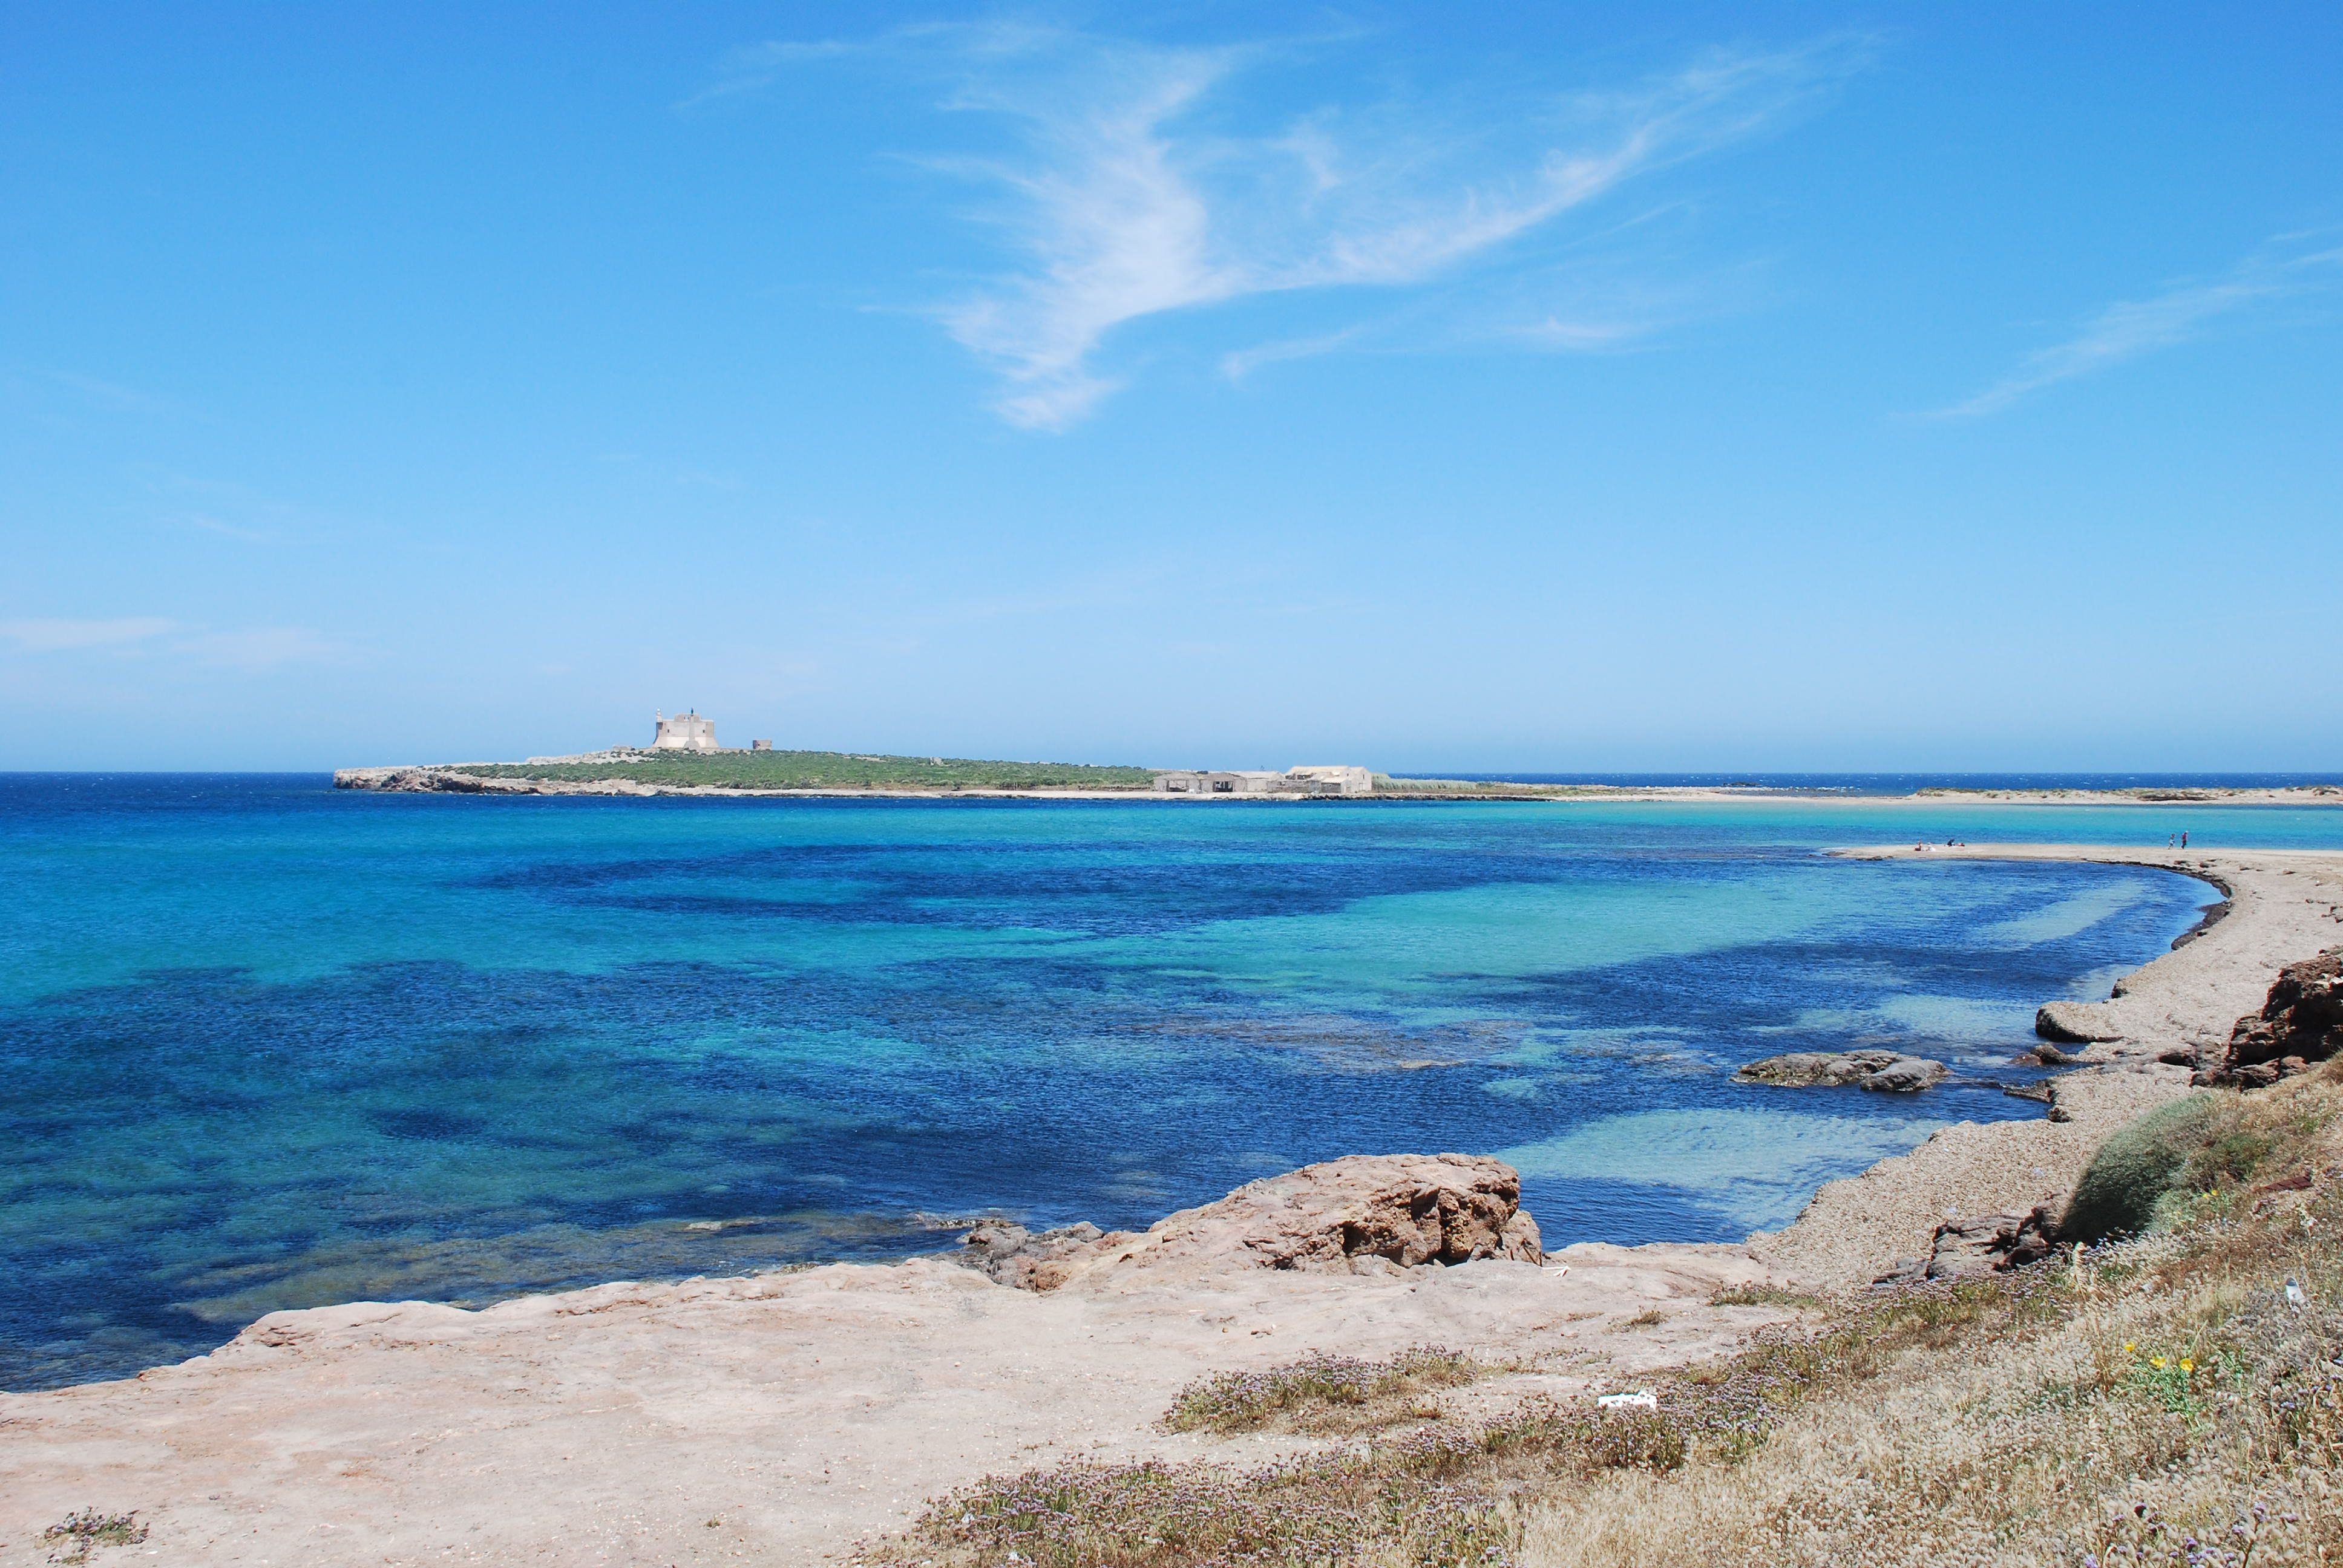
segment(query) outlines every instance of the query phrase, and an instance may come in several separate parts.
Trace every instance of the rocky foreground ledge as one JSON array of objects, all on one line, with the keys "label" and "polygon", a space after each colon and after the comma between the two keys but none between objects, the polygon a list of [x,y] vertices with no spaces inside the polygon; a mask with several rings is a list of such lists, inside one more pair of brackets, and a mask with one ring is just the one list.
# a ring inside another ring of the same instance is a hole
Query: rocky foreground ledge
[{"label": "rocky foreground ledge", "polygon": [[926,1498],[980,1476],[1079,1457],[1273,1457],[1310,1440],[1172,1435],[1153,1426],[1182,1388],[1207,1372],[1275,1366],[1320,1350],[1374,1358],[1435,1342],[1519,1366],[1452,1397],[1498,1408],[1530,1389],[1577,1399],[1657,1367],[1716,1355],[1786,1308],[1711,1304],[1720,1291],[1762,1285],[1770,1271],[1739,1247],[1573,1247],[1544,1254],[1511,1167],[1485,1157],[1401,1155],[1344,1159],[1263,1181],[1135,1233],[979,1227],[960,1257],[529,1296],[475,1312],[416,1302],[271,1313],[216,1352],[124,1382],[0,1399],[0,1563],[41,1562],[36,1533],[78,1507],[136,1512],[170,1563],[338,1564],[818,1562],[910,1519]]}]

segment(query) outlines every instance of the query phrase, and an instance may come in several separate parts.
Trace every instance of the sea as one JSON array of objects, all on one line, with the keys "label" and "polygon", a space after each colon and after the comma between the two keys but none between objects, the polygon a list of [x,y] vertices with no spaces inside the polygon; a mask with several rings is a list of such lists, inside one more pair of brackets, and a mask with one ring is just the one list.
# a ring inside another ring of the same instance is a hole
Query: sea
[{"label": "sea", "polygon": [[[977,1217],[1136,1228],[1258,1177],[1352,1152],[1465,1151],[1513,1161],[1548,1241],[1735,1239],[1790,1221],[1819,1184],[1909,1149],[1947,1121],[2040,1115],[2006,1091],[2038,1075],[2016,1062],[2040,1001],[2104,996],[2114,978],[2167,950],[2219,895],[2167,870],[2079,865],[1831,859],[1831,846],[1963,839],[2343,848],[2343,809],[1877,803],[1849,793],[1948,779],[1770,779],[1803,792],[1714,803],[1147,802],[504,799],[337,792],[324,775],[13,774],[0,790],[0,1389],[28,1390],[124,1375],[211,1350],[266,1312],[372,1298],[482,1304],[526,1292],[946,1251]],[[1916,1097],[1744,1086],[1734,1070],[1777,1051],[1885,1046],[1946,1060],[1956,1080]]]}]

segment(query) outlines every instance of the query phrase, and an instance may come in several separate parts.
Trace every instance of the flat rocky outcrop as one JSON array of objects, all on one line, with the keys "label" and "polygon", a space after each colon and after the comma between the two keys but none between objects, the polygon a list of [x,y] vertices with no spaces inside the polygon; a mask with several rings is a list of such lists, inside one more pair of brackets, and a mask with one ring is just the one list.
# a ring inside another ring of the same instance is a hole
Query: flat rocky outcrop
[{"label": "flat rocky outcrop", "polygon": [[2042,1005],[2037,1010],[2034,1025],[2036,1035],[2046,1040],[2060,1043],[2092,1043],[2119,1040],[2125,1038],[2122,1027],[2116,1022],[2106,1004],[2061,1000]]},{"label": "flat rocky outcrop", "polygon": [[1448,1153],[1346,1157],[1253,1182],[1212,1203],[1173,1213],[1141,1233],[1101,1231],[1087,1224],[1036,1233],[1012,1224],[986,1224],[968,1233],[960,1261],[1004,1284],[1048,1292],[1078,1281],[1087,1284],[1155,1283],[1265,1269],[1322,1272],[1386,1272],[1493,1259],[1542,1262],[1544,1256],[1537,1223],[1519,1206],[1520,1179],[1514,1169],[1493,1158]]},{"label": "flat rocky outcrop", "polygon": [[1794,1052],[1765,1059],[1744,1066],[1735,1075],[1737,1081],[1787,1087],[1840,1087],[1851,1085],[1883,1092],[1917,1092],[1946,1079],[1950,1071],[1942,1062],[1881,1050],[1859,1050],[1841,1052]]}]

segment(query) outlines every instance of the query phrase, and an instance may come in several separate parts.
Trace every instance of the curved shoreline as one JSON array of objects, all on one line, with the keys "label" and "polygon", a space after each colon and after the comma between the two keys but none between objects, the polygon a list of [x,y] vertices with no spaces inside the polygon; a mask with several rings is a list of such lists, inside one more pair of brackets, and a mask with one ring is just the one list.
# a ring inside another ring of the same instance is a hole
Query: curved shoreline
[{"label": "curved shoreline", "polygon": [[2153,1106],[2189,1091],[2189,1067],[2159,1060],[2163,1055],[2213,1050],[2225,1043],[2238,1017],[2259,1009],[2279,968],[2343,942],[2343,852],[2310,850],[2184,851],[2083,845],[1984,844],[1956,847],[1878,847],[1835,851],[1841,856],[1891,863],[1944,859],[2036,860],[2156,867],[2202,879],[2227,896],[2169,951],[2118,979],[2108,999],[2084,1006],[2117,1038],[2067,1049],[2084,1065],[2052,1081],[2053,1103],[2066,1120],[1954,1124],[1936,1132],[1912,1152],[1882,1161],[1860,1175],[1824,1185],[1795,1222],[1781,1232],[1752,1237],[1753,1248],[1770,1261],[1828,1289],[1851,1287],[1925,1250],[1936,1224],[1947,1218],[2025,1211],[2068,1191],[2105,1136]]},{"label": "curved shoreline", "polygon": [[174,1563],[424,1563],[464,1551],[504,1562],[814,1560],[907,1521],[925,1499],[980,1476],[1078,1457],[1215,1456],[1252,1464],[1307,1442],[1172,1436],[1151,1425],[1179,1387],[1202,1372],[1280,1364],[1318,1349],[1377,1358],[1427,1341],[1503,1354],[1517,1367],[1458,1397],[1504,1401],[1534,1390],[1569,1398],[1725,1350],[1755,1325],[1796,1315],[1795,1307],[1718,1304],[1720,1288],[1762,1282],[1852,1289],[1916,1247],[1946,1216],[2021,1208],[2072,1179],[2102,1138],[2137,1111],[2186,1090],[2187,1071],[2156,1057],[2222,1040],[2282,964],[2343,942],[2343,852],[2142,852],[2100,846],[1983,845],[1839,851],[1887,863],[1946,858],[2090,861],[2160,867],[2227,885],[2229,914],[2121,980],[2099,1009],[2118,1038],[2084,1050],[2085,1067],[2056,1080],[2056,1103],[2072,1120],[1954,1124],[1909,1152],[1821,1189],[1793,1226],[1743,1245],[1569,1246],[1539,1265],[1500,1260],[1359,1276],[1265,1271],[1088,1280],[1041,1295],[933,1259],[665,1284],[616,1283],[468,1312],[424,1302],[364,1303],[267,1315],[214,1353],[118,1382],[0,1397],[0,1563],[41,1562],[36,1533],[77,1506],[139,1511]]}]

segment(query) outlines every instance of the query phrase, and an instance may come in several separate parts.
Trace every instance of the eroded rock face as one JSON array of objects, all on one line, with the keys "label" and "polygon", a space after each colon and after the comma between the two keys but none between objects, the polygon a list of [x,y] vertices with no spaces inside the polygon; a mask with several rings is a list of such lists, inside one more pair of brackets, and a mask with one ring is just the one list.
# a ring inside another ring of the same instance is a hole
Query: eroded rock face
[{"label": "eroded rock face", "polygon": [[1403,1267],[1504,1257],[1539,1262],[1544,1257],[1534,1220],[1519,1209],[1520,1179],[1514,1169],[1493,1158],[1452,1154],[1346,1157],[1250,1184],[1217,1202],[1172,1215],[1150,1231],[1167,1252],[1202,1250],[1245,1257],[1255,1266],[1275,1268],[1340,1267],[1357,1258],[1381,1258]]},{"label": "eroded rock face", "polygon": [[2270,989],[2262,1010],[2238,1019],[2220,1063],[2195,1073],[2191,1081],[2202,1085],[2262,1087],[2343,1051],[2343,948],[2285,967]]},{"label": "eroded rock face", "polygon": [[2048,1258],[2056,1249],[2059,1204],[2046,1201],[2025,1214],[1999,1213],[1948,1221],[1936,1227],[1927,1258],[1899,1260],[1897,1267],[1874,1282],[1880,1285],[1975,1277],[2014,1269]]},{"label": "eroded rock face", "polygon": [[2060,1043],[2089,1043],[2117,1040],[2124,1038],[2122,1030],[2113,1020],[2104,1003],[2061,1000],[2045,1004],[2037,1010],[2034,1031],[2044,1040]]},{"label": "eroded rock face", "polygon": [[1950,1073],[1943,1063],[1881,1050],[1861,1050],[1844,1052],[1794,1052],[1749,1063],[1735,1073],[1735,1081],[1786,1087],[1839,1087],[1852,1084],[1869,1090],[1890,1092],[1916,1092],[1946,1079]]},{"label": "eroded rock face", "polygon": [[1103,1232],[1086,1225],[1034,1235],[1014,1225],[988,1225],[970,1233],[961,1261],[1008,1284],[1046,1291],[1080,1280],[1101,1283],[1159,1273],[1203,1275],[1255,1269],[1347,1272],[1378,1271],[1495,1258],[1537,1262],[1544,1258],[1535,1221],[1519,1207],[1520,1181],[1516,1171],[1495,1159],[1456,1154],[1346,1157],[1250,1184],[1212,1203],[1172,1214],[1143,1233]]},{"label": "eroded rock face", "polygon": [[538,792],[538,786],[532,780],[476,776],[451,769],[419,767],[341,769],[335,774],[335,788],[394,792],[428,792],[466,794],[530,794]]}]

